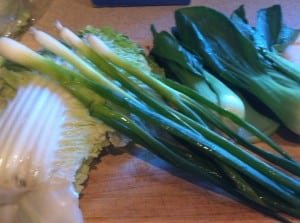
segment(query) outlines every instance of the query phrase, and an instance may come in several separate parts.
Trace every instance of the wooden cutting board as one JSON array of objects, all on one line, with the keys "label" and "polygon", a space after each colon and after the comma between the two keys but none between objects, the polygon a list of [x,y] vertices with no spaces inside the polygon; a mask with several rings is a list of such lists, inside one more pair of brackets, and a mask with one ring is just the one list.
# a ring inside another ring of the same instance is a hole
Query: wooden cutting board
[{"label": "wooden cutting board", "polygon": [[[80,205],[83,211],[86,223],[206,223],[224,223],[230,222],[263,223],[276,222],[238,202],[217,188],[200,179],[196,179],[169,165],[152,154],[145,149],[131,147],[108,152],[92,170],[83,195],[80,200]],[[112,26],[117,30],[124,33],[147,49],[151,44],[151,35],[149,29],[150,24],[155,24],[158,30],[168,30],[173,24],[173,13],[177,6],[159,7],[106,8],[100,9],[93,8],[89,0],[78,0],[74,1],[54,0],[42,18],[37,21],[36,26],[41,29],[50,33],[56,35],[53,23],[58,20],[74,30],[78,30],[87,25],[104,26]],[[298,0],[262,0],[258,1],[248,0],[193,0],[191,4],[209,6],[228,14],[240,5],[244,4],[249,15],[250,21],[254,21],[255,12],[260,8],[270,6],[277,3],[282,5],[284,17],[287,23],[293,26],[300,27],[300,20],[295,18],[299,18],[300,4]],[[277,137],[279,142],[300,160],[300,144],[289,142]],[[28,33],[23,36],[22,41],[33,48],[38,48],[37,44],[33,42],[31,37]]]}]

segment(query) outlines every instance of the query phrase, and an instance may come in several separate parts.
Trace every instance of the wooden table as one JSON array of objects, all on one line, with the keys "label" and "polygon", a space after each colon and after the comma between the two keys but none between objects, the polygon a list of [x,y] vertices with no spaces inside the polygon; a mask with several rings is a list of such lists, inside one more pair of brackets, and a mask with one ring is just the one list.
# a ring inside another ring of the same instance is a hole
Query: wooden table
[{"label": "wooden table", "polygon": [[[88,183],[80,202],[85,217],[86,223],[199,223],[209,222],[214,223],[236,222],[259,223],[276,222],[263,215],[248,208],[216,188],[201,180],[193,178],[169,165],[144,149],[131,148],[111,152],[102,157],[100,163],[91,171]],[[105,26],[111,26],[127,35],[144,47],[149,47],[151,43],[151,35],[149,31],[150,24],[155,24],[158,30],[167,29],[173,24],[173,13],[177,6],[159,7],[105,8],[99,9],[93,8],[88,0],[54,0],[42,18],[36,22],[37,27],[55,35],[53,24],[58,19],[65,25],[75,30],[79,30],[86,25]],[[216,8],[227,14],[240,5],[244,4],[249,14],[249,18],[252,23],[257,9],[280,3],[283,8],[284,19],[289,25],[300,27],[299,13],[300,9],[300,2],[296,0],[275,1],[269,0],[240,0],[236,1],[228,0],[193,0],[192,5],[204,5]],[[300,160],[300,148],[299,144],[288,142],[278,137],[276,139]],[[29,34],[24,34],[22,41],[33,47],[38,47],[32,40]]]},{"label": "wooden table", "polygon": [[[234,223],[267,223],[276,222],[238,202],[221,190],[212,186],[203,180],[194,178],[171,166],[146,150],[139,148],[129,148],[125,150],[118,150],[112,151],[101,158],[100,163],[90,172],[90,177],[80,203],[86,219],[86,223],[225,223],[229,222]],[[276,137],[279,142],[300,160],[300,148],[299,144],[292,143]]]}]

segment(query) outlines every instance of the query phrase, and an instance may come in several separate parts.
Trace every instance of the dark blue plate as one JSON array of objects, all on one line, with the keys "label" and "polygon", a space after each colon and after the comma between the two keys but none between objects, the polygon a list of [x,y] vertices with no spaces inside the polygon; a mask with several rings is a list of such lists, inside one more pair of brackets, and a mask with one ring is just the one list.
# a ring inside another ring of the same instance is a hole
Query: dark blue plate
[{"label": "dark blue plate", "polygon": [[145,6],[164,5],[186,5],[190,3],[190,0],[92,0],[94,6],[99,7],[105,7],[128,6]]}]

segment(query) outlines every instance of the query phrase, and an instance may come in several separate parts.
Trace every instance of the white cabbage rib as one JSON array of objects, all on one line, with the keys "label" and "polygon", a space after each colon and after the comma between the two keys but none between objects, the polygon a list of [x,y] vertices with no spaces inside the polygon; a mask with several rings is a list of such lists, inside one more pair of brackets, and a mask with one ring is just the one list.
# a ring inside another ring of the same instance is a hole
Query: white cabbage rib
[{"label": "white cabbage rib", "polygon": [[[83,222],[82,214],[78,206],[78,194],[74,186],[76,175],[83,162],[97,156],[100,148],[108,144],[106,133],[113,130],[103,124],[97,122],[89,116],[87,110],[75,99],[60,87],[36,75],[28,85],[20,87],[15,97],[1,113],[0,120],[0,223],[79,223]],[[86,173],[82,173],[80,182],[84,181]]]}]

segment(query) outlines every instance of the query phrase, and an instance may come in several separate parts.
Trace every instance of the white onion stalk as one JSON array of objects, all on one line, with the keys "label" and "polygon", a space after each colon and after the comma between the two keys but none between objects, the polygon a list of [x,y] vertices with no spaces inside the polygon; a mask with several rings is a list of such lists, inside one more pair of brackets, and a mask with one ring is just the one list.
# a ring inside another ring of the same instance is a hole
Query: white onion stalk
[{"label": "white onion stalk", "polygon": [[[6,59],[31,69],[39,71],[41,73],[46,73],[51,72],[51,76],[55,79],[61,77],[63,76],[58,72],[60,71],[64,72],[56,66],[56,68],[54,62],[45,57],[44,57],[23,44],[12,39],[7,37],[0,37],[0,55],[4,57]],[[67,79],[69,78],[64,78]]]},{"label": "white onion stalk", "polygon": [[[117,91],[121,92],[129,97],[126,93],[116,86],[101,73],[101,71],[97,70],[90,65],[81,58],[71,50],[64,45],[56,39],[48,34],[42,31],[40,31],[36,29],[31,29],[34,38],[39,44],[58,56],[62,57],[64,59],[71,64],[80,71],[81,74],[94,81],[102,84],[108,86],[115,91]],[[75,40],[74,42],[79,42]]]},{"label": "white onion stalk", "polygon": [[55,26],[59,32],[59,37],[69,45],[73,47],[81,52],[83,52],[88,53],[90,50],[88,46],[84,43],[82,39],[81,39],[73,32],[68,28],[63,26],[58,20],[55,24]]},{"label": "white onion stalk", "polygon": [[62,40],[71,47],[78,51],[79,53],[85,57],[90,60],[95,64],[97,65],[97,63],[96,63],[99,58],[99,54],[94,51],[96,50],[93,49],[81,39],[73,32],[68,28],[63,26],[58,20],[55,25],[55,26],[59,32],[59,35]]},{"label": "white onion stalk", "polygon": [[[104,81],[100,73],[83,60],[76,54],[56,39],[48,34],[35,28],[30,28],[31,32],[35,40],[42,46],[46,49],[65,59],[65,60],[70,62],[82,73],[83,73],[89,78],[96,81]],[[75,41],[73,42],[77,42],[79,41]]]},{"label": "white onion stalk", "polygon": [[107,46],[105,42],[98,37],[92,34],[88,34],[90,35],[87,35],[87,40],[91,46],[94,51],[96,52],[101,56],[107,59],[120,66],[126,66],[124,67],[131,66],[128,62],[128,64],[120,58]]},{"label": "white onion stalk", "polygon": [[36,69],[35,68],[42,66],[45,60],[44,57],[40,55],[31,49],[20,43],[14,40],[7,37],[1,37],[0,39],[0,43],[1,55],[5,57],[7,59],[17,63],[21,65]]}]

